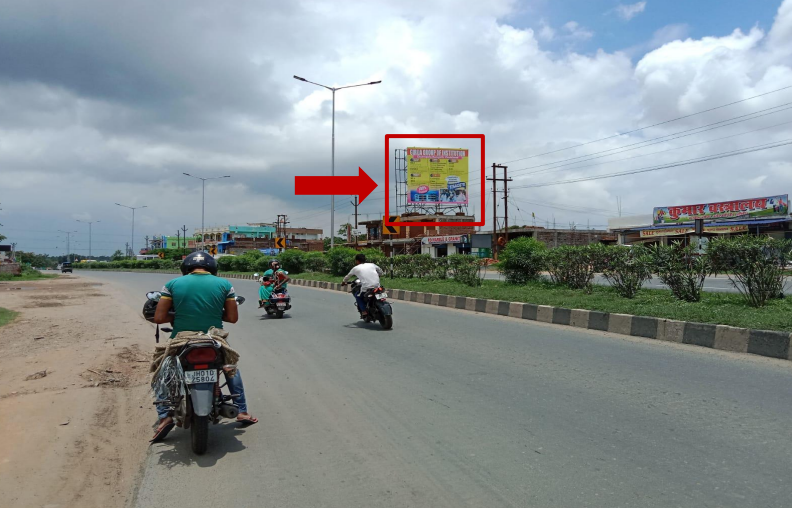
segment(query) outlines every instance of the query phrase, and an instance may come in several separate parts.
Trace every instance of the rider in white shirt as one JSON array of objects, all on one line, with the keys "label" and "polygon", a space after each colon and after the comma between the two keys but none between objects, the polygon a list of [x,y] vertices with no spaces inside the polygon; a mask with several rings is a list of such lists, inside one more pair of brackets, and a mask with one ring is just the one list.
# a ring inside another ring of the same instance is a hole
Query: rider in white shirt
[{"label": "rider in white shirt", "polygon": [[354,277],[360,280],[361,284],[360,291],[354,295],[356,299],[358,308],[362,315],[366,315],[366,303],[364,297],[366,291],[380,287],[380,276],[385,274],[376,264],[366,262],[366,258],[364,254],[356,254],[355,261],[356,266],[344,277],[343,284],[345,284]]}]

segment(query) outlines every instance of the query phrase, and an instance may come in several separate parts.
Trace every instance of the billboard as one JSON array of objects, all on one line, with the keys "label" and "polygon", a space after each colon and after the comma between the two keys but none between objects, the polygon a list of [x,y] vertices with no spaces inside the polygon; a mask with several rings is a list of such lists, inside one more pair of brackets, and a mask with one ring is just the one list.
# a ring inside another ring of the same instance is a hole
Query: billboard
[{"label": "billboard", "polygon": [[653,224],[670,224],[691,222],[697,219],[709,220],[720,219],[755,218],[763,218],[789,215],[788,194],[775,196],[692,205],[661,207],[653,208]]},{"label": "billboard", "polygon": [[[693,227],[682,227],[680,228],[669,228],[646,230],[640,230],[640,238],[683,235],[695,232]],[[704,226],[704,233],[723,234],[748,232],[748,225],[722,225],[720,226]]]},{"label": "billboard", "polygon": [[468,159],[469,151],[465,149],[423,148],[412,147],[407,149],[407,170],[408,204],[428,204],[467,205],[469,201],[468,192]]}]

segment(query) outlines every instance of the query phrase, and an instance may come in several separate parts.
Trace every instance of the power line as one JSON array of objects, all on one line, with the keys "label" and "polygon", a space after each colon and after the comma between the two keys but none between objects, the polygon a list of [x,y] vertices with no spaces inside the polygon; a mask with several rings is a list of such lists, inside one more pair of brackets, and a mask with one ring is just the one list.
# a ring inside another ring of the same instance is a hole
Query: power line
[{"label": "power line", "polygon": [[610,178],[666,169],[702,162],[730,157],[779,147],[792,144],[792,139],[781,142],[771,143],[732,151],[699,158],[686,160],[668,164],[637,169],[623,172],[612,173],[603,175],[584,177],[576,179],[551,182],[545,182],[515,187],[513,188],[535,188],[563,184]]},{"label": "power line", "polygon": [[526,176],[542,172],[549,172],[573,170],[599,166],[616,162],[622,162],[628,160],[640,158],[672,151],[696,146],[741,136],[752,133],[788,124],[792,123],[792,121],[788,121],[770,126],[722,137],[682,146],[657,151],[609,161],[600,162],[593,164],[580,166],[576,166],[571,168],[552,168],[528,173],[521,176]]},{"label": "power line", "polygon": [[534,158],[559,152],[595,143],[647,129],[684,119],[740,103],[788,89],[792,87],[792,85],[773,90],[757,95],[694,113],[682,116],[647,126],[628,131],[615,134],[610,136],[587,142],[547,152],[504,162],[506,164],[523,160]]}]

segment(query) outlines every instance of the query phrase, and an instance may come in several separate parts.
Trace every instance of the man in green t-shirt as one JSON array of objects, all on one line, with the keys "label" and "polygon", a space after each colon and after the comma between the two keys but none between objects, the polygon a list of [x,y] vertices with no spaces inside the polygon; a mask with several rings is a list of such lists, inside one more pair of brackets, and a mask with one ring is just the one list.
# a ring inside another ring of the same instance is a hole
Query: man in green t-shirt
[{"label": "man in green t-shirt", "polygon": [[[222,328],[223,321],[233,323],[238,322],[238,308],[235,297],[235,290],[229,281],[217,276],[217,264],[213,257],[204,252],[196,252],[187,256],[182,263],[181,270],[184,275],[167,282],[161,291],[161,297],[156,309],[154,323],[173,323],[172,339],[178,333],[184,331],[208,332],[211,327]],[[237,368],[235,377],[226,377],[230,393],[240,395],[235,401],[240,411],[237,420],[246,424],[258,423],[258,419],[252,416],[248,412],[240,370]],[[164,405],[157,405],[159,422],[153,441],[158,441],[164,438],[173,427],[173,418],[168,415],[168,407]],[[175,310],[175,316],[168,315],[171,310]],[[160,401],[166,397],[160,396]]]},{"label": "man in green t-shirt", "polygon": [[289,278],[284,270],[281,269],[280,263],[276,260],[272,260],[269,264],[270,268],[263,273],[262,279],[271,283],[267,285],[262,285],[259,292],[261,301],[265,303],[268,301],[272,293],[277,289],[287,289]]}]

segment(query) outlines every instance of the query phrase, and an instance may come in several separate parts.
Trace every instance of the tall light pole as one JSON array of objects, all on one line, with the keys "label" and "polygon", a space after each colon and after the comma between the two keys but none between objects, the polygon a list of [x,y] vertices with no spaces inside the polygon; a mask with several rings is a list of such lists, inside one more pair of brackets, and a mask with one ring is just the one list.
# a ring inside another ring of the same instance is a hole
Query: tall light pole
[{"label": "tall light pole", "polygon": [[73,234],[77,232],[75,231],[71,231],[57,230],[60,232],[67,234],[67,262],[71,262],[69,258],[70,258],[70,234]]},{"label": "tall light pole", "polygon": [[[294,79],[322,87],[332,91],[332,128],[331,151],[331,176],[334,176],[334,161],[335,121],[335,92],[342,89],[356,87],[380,84],[382,80],[354,85],[349,85],[341,87],[331,87],[310,81],[309,81],[304,78],[294,75]],[[331,195],[331,250],[334,246],[334,239],[335,235],[334,224],[334,214],[335,210],[334,205],[334,195]]]},{"label": "tall light pole", "polygon": [[231,177],[228,175],[216,177],[212,177],[206,178],[200,177],[186,173],[182,173],[187,176],[198,179],[202,181],[202,211],[201,234],[201,250],[205,250],[204,233],[205,235],[204,228],[205,204],[205,183],[207,180],[229,178]]},{"label": "tall light pole", "polygon": [[138,209],[146,208],[146,205],[137,207],[132,207],[125,205],[120,204],[115,202],[116,205],[127,208],[132,210],[132,233],[130,247],[130,251],[134,257],[134,228],[135,214],[135,210]]},{"label": "tall light pole", "polygon": [[100,221],[89,221],[75,220],[78,222],[83,223],[87,223],[89,226],[89,254],[88,259],[90,260],[92,257],[92,224],[95,222],[102,222]]}]

